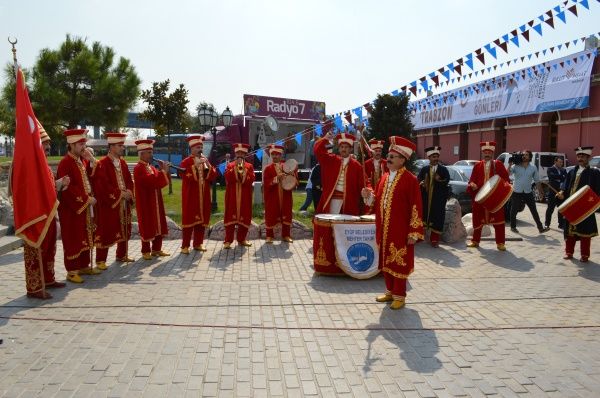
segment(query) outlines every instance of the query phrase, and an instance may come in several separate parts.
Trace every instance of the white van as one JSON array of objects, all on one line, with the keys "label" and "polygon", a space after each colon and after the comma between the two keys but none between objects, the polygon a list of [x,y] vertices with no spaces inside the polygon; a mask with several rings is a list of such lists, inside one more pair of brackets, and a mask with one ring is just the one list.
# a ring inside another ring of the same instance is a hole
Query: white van
[{"label": "white van", "polygon": [[[554,159],[557,157],[562,157],[564,166],[567,166],[567,159],[565,153],[545,152],[532,152],[533,157],[530,163],[536,167],[537,167],[540,180],[541,182],[548,181],[547,170],[550,167],[554,166]],[[505,166],[508,171],[509,163],[509,158],[511,157],[511,153],[505,152],[497,157]],[[546,198],[540,198],[537,189],[533,190],[536,201],[542,201]],[[547,195],[548,188],[546,184],[542,185]],[[511,174],[511,181],[513,178]]]},{"label": "white van", "polygon": [[[547,168],[554,166],[554,160],[556,157],[560,157],[563,159],[563,163],[566,168],[567,164],[567,159],[565,153],[545,152],[532,152],[533,156],[531,162],[538,170],[539,177],[541,181],[548,181],[547,172]],[[509,158],[511,157],[511,153],[504,152],[496,158],[499,160],[505,165],[508,171],[509,163]]]}]

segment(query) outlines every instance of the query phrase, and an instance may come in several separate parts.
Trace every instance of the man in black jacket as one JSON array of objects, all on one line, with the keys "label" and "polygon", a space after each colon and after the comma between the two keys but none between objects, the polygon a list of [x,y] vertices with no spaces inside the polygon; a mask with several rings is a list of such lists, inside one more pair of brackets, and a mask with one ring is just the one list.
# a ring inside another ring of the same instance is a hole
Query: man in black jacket
[{"label": "man in black jacket", "polygon": [[[560,204],[560,200],[556,197],[556,193],[561,190],[566,179],[567,172],[563,167],[563,161],[562,157],[555,157],[553,166],[547,169],[547,173],[549,182],[548,182],[550,189],[548,193],[548,204],[545,216],[545,227],[548,228],[550,227],[552,215],[556,206]],[[558,216],[558,227],[563,230],[564,227],[564,218],[560,212],[557,212]]]},{"label": "man in black jacket", "polygon": [[429,166],[424,167],[419,171],[418,179],[421,189],[423,209],[423,221],[425,229],[430,230],[430,245],[436,249],[439,245],[439,240],[443,230],[445,218],[445,208],[449,190],[448,185],[450,178],[448,169],[439,163],[439,159],[441,147],[437,146],[433,146],[425,149],[426,154],[430,162]]},{"label": "man in black jacket", "polygon": [[[587,185],[598,195],[600,195],[600,170],[594,168],[590,168],[589,163],[592,153],[593,147],[579,147],[575,149],[577,157],[578,166],[569,171],[566,178],[564,189],[558,195],[559,199],[566,199],[571,195],[575,194],[579,189]],[[580,241],[581,262],[588,262],[591,248],[591,238],[598,235],[598,231],[595,213],[592,213],[585,219],[576,225],[572,225],[565,219],[565,224],[564,233],[566,245],[564,259],[570,259],[573,257],[576,241]]]}]

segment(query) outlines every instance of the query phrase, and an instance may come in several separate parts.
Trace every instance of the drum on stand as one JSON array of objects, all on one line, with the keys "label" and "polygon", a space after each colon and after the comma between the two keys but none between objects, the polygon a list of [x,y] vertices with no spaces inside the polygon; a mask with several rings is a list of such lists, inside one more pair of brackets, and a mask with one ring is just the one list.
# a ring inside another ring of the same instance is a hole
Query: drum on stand
[{"label": "drum on stand", "polygon": [[334,222],[355,221],[361,219],[356,216],[337,214],[316,214],[313,220],[313,228],[314,232],[313,249],[314,269],[316,273],[327,275],[337,275],[346,274],[338,265],[335,253],[335,246],[332,225]]},{"label": "drum on stand", "polygon": [[571,225],[577,225],[594,213],[600,206],[600,197],[593,191],[589,185],[585,185],[570,196],[558,207],[558,211],[568,220]]},{"label": "drum on stand", "polygon": [[513,190],[512,185],[497,175],[494,175],[483,185],[475,197],[475,201],[492,213],[499,211],[510,198]]}]

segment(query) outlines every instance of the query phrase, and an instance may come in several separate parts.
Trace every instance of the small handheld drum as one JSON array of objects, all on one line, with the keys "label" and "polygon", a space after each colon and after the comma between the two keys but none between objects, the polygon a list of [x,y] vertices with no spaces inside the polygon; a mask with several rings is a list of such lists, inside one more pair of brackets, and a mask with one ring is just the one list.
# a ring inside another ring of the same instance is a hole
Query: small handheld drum
[{"label": "small handheld drum", "polygon": [[298,167],[298,162],[294,159],[288,159],[284,162],[283,166],[283,170],[286,174],[290,174],[295,172]]},{"label": "small handheld drum", "polygon": [[289,191],[294,189],[297,185],[297,181],[294,175],[286,174],[282,177],[281,184],[282,189],[287,190]]},{"label": "small handheld drum", "polygon": [[284,190],[292,190],[296,187],[298,182],[295,176],[295,172],[298,166],[298,162],[294,159],[289,159],[284,162],[282,169],[285,174],[282,179],[281,185]]},{"label": "small handheld drum", "polygon": [[589,185],[585,185],[568,198],[558,207],[558,211],[573,225],[577,225],[594,213],[600,206],[600,197],[593,191]]},{"label": "small handheld drum", "polygon": [[512,186],[508,182],[496,175],[494,175],[483,185],[475,197],[475,201],[492,213],[496,212],[501,209],[510,198],[513,190]]}]

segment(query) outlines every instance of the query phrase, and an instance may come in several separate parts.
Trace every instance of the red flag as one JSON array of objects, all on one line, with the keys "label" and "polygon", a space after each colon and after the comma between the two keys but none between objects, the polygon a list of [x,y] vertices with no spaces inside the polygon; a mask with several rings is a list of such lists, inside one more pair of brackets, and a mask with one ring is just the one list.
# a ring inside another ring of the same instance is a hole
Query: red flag
[{"label": "red flag", "polygon": [[19,67],[17,75],[16,98],[16,126],[14,155],[12,169],[12,190],[14,209],[15,234],[23,239],[30,245],[36,248],[40,246],[55,215],[58,205],[54,182],[48,167],[45,155],[41,145],[39,128],[32,108],[24,81],[23,73]]}]

